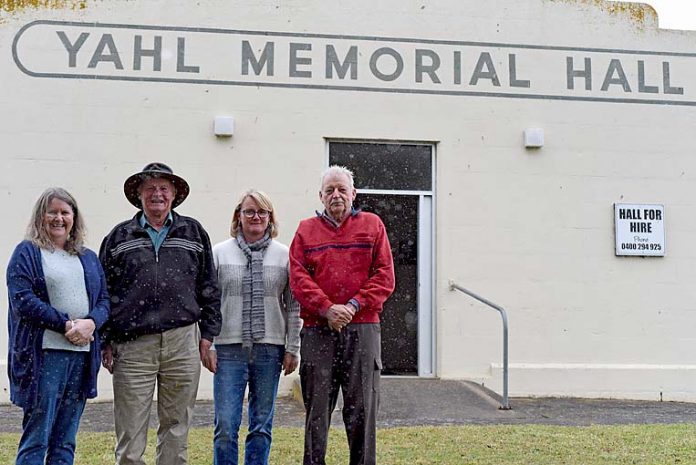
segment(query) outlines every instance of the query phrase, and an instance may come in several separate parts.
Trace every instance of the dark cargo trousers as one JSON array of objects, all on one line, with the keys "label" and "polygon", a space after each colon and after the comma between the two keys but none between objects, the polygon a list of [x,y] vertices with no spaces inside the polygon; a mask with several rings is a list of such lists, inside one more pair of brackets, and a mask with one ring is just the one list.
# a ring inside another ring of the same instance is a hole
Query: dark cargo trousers
[{"label": "dark cargo trousers", "polygon": [[374,465],[376,461],[376,419],[379,401],[379,384],[381,365],[380,324],[349,324],[339,333],[325,326],[303,328],[302,333],[300,375],[303,399],[306,411],[304,455],[304,465],[324,465],[331,415],[335,407],[340,388],[343,395],[344,405],[342,412],[350,451],[350,465]]}]

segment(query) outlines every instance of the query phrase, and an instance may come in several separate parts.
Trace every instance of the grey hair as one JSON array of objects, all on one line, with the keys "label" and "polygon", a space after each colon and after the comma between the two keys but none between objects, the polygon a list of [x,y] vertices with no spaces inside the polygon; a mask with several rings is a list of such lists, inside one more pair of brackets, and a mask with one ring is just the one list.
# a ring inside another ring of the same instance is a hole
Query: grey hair
[{"label": "grey hair", "polygon": [[350,189],[354,189],[354,183],[353,172],[349,169],[343,166],[337,165],[331,165],[322,173],[321,178],[321,183],[320,187],[323,186],[324,181],[328,176],[340,174],[347,176],[349,180]]},{"label": "grey hair", "polygon": [[73,212],[73,226],[71,230],[65,246],[65,251],[73,255],[77,255],[82,253],[84,249],[84,243],[86,235],[86,229],[84,220],[73,196],[63,188],[57,187],[52,187],[45,190],[37,200],[33,207],[32,214],[27,230],[26,239],[30,241],[39,247],[51,251],[56,250],[44,224],[44,220],[50,204],[53,199],[57,199],[63,201],[69,205]]}]

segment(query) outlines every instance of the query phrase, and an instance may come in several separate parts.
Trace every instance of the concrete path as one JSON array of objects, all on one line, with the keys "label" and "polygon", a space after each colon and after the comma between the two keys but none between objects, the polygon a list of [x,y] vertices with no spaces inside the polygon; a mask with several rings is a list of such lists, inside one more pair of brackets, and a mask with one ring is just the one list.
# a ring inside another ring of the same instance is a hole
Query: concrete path
[{"label": "concrete path", "polygon": [[[497,395],[473,383],[462,381],[406,378],[382,378],[381,401],[378,425],[383,428],[389,427],[425,425],[502,424],[534,424],[567,425],[668,423],[696,423],[696,403],[577,399],[567,398],[511,398],[512,410],[498,410],[500,403]],[[81,431],[113,431],[112,403],[89,403],[82,420]],[[275,426],[303,427],[304,422],[304,410],[301,402],[290,397],[277,399]],[[20,409],[9,405],[0,405],[0,432],[20,432],[22,413]],[[211,402],[199,401],[195,410],[194,427],[211,427],[213,423],[213,407]],[[333,425],[339,428],[342,424],[340,409],[333,414]],[[152,426],[156,427],[156,415],[154,411],[151,420]]]}]

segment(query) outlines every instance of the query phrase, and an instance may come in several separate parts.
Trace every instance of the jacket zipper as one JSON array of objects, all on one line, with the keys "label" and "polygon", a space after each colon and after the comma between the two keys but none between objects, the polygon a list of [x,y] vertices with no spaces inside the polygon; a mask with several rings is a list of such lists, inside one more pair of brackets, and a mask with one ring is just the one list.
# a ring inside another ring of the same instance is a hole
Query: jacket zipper
[{"label": "jacket zipper", "polygon": [[159,270],[159,252],[153,242],[152,246],[155,254],[155,279],[154,283],[155,291],[155,304],[156,308],[159,308]]}]

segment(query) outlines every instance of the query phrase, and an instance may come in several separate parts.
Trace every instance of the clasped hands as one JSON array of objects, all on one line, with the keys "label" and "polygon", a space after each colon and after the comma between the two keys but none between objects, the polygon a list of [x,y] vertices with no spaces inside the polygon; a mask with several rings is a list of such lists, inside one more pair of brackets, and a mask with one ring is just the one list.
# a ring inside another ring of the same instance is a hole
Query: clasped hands
[{"label": "clasped hands", "polygon": [[94,338],[93,334],[96,326],[94,321],[89,318],[84,319],[68,320],[65,325],[65,330],[64,334],[70,343],[77,346],[84,346],[89,344]]},{"label": "clasped hands", "polygon": [[351,303],[345,305],[337,304],[333,304],[329,309],[326,314],[329,326],[332,330],[340,332],[345,326],[351,322],[356,310]]}]

